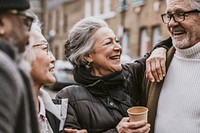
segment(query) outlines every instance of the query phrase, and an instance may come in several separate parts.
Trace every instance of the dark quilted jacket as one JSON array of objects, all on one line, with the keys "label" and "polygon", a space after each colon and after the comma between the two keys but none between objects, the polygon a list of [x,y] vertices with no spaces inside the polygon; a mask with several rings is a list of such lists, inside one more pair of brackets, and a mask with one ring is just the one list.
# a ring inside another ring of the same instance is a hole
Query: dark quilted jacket
[{"label": "dark quilted jacket", "polygon": [[143,64],[137,62],[129,64],[123,66],[123,71],[119,74],[123,77],[119,80],[110,84],[106,84],[104,81],[100,79],[93,83],[85,85],[84,84],[71,86],[66,87],[57,94],[57,98],[68,98],[69,102],[68,113],[67,118],[65,123],[65,127],[79,129],[87,129],[87,131],[92,133],[113,132],[117,132],[116,128],[115,128],[120,121],[123,117],[127,116],[126,110],[130,107],[138,104],[138,101],[141,93],[140,88],[141,82],[143,75],[145,69]]}]

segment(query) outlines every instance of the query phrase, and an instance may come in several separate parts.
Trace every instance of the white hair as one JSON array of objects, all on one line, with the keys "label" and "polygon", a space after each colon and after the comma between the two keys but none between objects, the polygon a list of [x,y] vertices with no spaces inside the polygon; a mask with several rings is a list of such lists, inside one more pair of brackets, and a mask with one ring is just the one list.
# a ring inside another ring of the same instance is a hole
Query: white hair
[{"label": "white hair", "polygon": [[65,54],[67,58],[74,66],[86,65],[88,64],[84,57],[84,56],[92,51],[93,51],[94,39],[93,35],[94,35],[97,30],[103,27],[108,27],[107,23],[104,20],[96,18],[97,17],[88,17],[86,18],[85,18],[76,23],[71,29],[69,33],[68,40],[66,41],[65,48]]},{"label": "white hair", "polygon": [[26,49],[23,55],[26,60],[27,60],[31,65],[32,63],[35,59],[35,55],[33,51],[32,50],[33,44],[34,46],[36,39],[35,41],[34,35],[33,37],[31,33],[33,33],[35,31],[39,31],[41,34],[41,24],[37,16],[33,13],[31,13],[34,19],[32,24],[31,27],[29,40],[29,44]]}]

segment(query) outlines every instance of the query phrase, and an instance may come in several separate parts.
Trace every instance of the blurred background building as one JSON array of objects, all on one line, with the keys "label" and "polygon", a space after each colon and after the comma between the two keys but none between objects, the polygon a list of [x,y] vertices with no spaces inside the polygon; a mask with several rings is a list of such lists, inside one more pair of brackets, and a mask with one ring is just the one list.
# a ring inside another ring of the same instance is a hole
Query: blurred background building
[{"label": "blurred background building", "polygon": [[95,16],[104,19],[108,23],[115,33],[121,40],[124,55],[128,55],[132,58],[137,58],[142,56],[154,46],[158,42],[163,39],[165,39],[169,36],[166,28],[161,19],[160,14],[165,12],[166,5],[164,0],[31,0],[31,10],[37,14],[41,20],[43,24],[43,32],[50,44],[52,51],[57,59],[64,60],[64,45],[67,38],[68,31],[76,22],[85,17],[91,16]]}]

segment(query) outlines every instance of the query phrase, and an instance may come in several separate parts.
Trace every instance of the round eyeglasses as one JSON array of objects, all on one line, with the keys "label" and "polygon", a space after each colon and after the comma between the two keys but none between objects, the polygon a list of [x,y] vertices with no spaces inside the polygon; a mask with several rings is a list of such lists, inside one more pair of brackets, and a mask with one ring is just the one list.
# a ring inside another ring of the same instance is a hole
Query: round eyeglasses
[{"label": "round eyeglasses", "polygon": [[167,13],[161,14],[162,21],[166,24],[168,24],[170,22],[171,18],[173,18],[175,22],[180,22],[185,20],[185,16],[188,14],[195,13],[200,13],[200,11],[196,9],[195,10],[185,11],[181,11],[173,13]]}]

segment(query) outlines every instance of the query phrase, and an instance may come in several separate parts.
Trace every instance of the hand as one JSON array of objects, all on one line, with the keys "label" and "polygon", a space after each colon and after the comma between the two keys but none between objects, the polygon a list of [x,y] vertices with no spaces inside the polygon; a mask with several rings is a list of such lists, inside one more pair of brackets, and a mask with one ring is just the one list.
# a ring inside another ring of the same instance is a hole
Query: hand
[{"label": "hand", "polygon": [[118,132],[121,133],[148,133],[150,130],[150,124],[146,123],[148,122],[143,121],[133,122],[129,122],[129,118],[128,117],[124,117],[119,123],[116,128],[117,128]]},{"label": "hand", "polygon": [[65,128],[64,131],[66,133],[87,133],[87,130],[83,129],[81,130],[73,129]]},{"label": "hand", "polygon": [[166,73],[166,65],[165,67],[166,61],[166,54],[167,50],[164,48],[158,48],[154,50],[151,55],[146,61],[146,78],[153,82],[155,81],[159,82],[164,79],[162,78],[165,77]]}]

